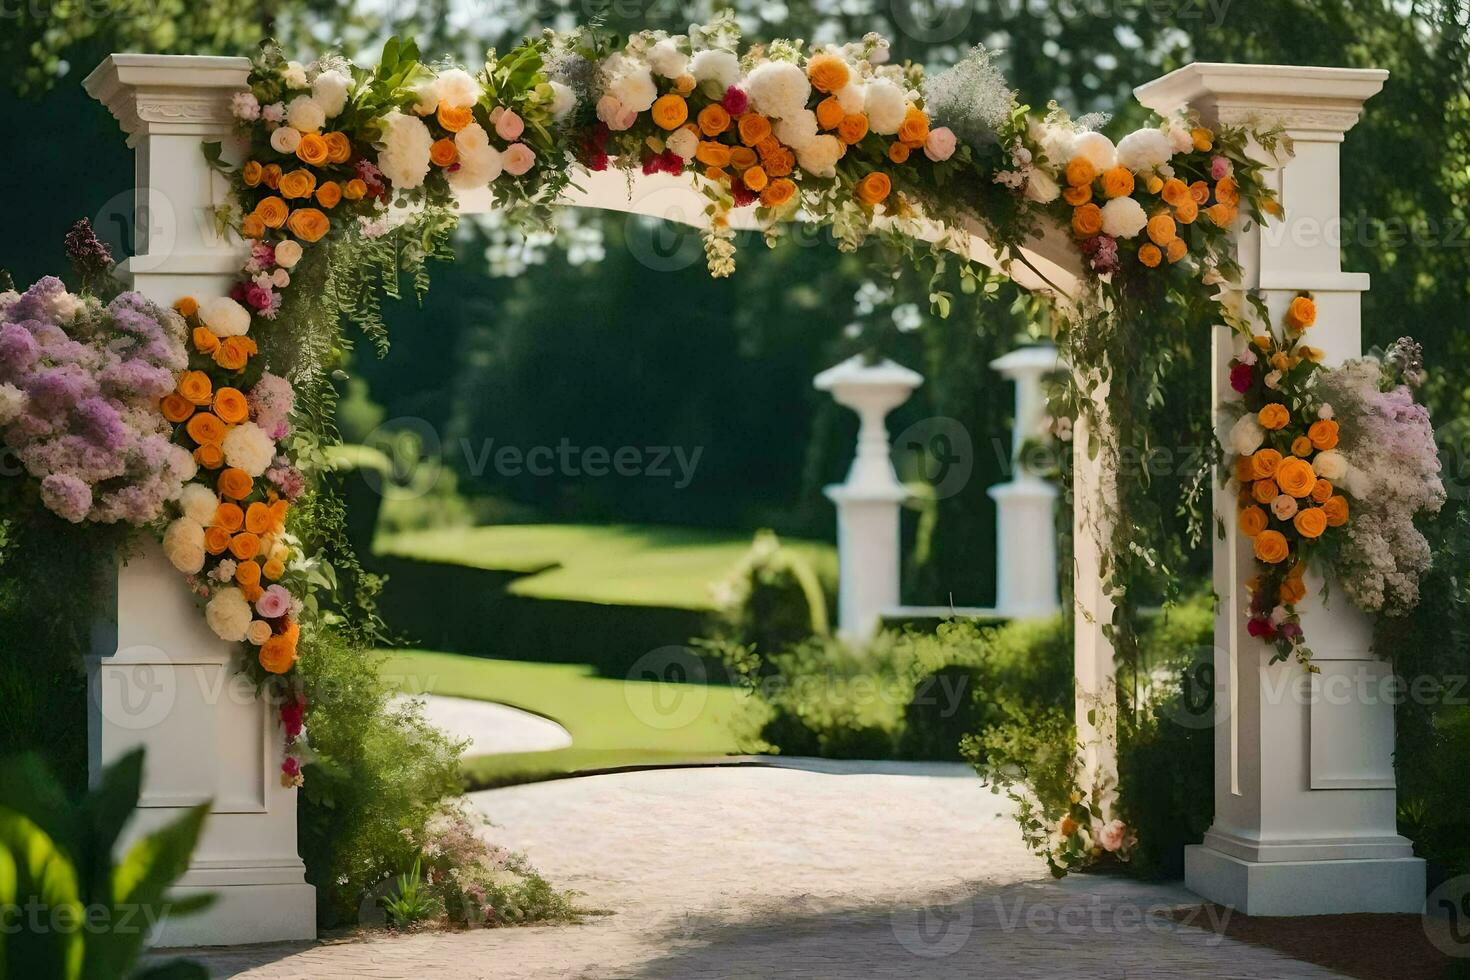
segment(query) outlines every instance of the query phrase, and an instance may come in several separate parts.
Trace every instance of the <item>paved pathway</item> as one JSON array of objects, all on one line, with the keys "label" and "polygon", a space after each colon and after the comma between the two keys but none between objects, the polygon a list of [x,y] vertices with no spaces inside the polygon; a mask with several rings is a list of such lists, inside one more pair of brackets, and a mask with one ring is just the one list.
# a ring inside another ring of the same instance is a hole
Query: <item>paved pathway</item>
[{"label": "paved pathway", "polygon": [[413,698],[399,694],[398,701],[418,700],[424,702],[424,716],[428,721],[456,738],[470,741],[464,753],[468,756],[555,750],[571,746],[572,738],[566,729],[556,721],[510,706],[482,700],[440,695],[420,695]]},{"label": "paved pathway", "polygon": [[495,840],[525,850],[551,881],[584,892],[584,903],[609,911],[582,924],[394,937],[382,934],[328,944],[251,947],[210,952],[204,959],[217,976],[275,977],[654,978],[1000,978],[1322,978],[1335,974],[1152,915],[1151,910],[1193,904],[1180,888],[1082,876],[1052,883],[1041,864],[1021,849],[1005,798],[991,794],[963,766],[789,762],[786,767],[733,767],[635,772],[534,784],[475,794],[474,801],[496,821]]}]

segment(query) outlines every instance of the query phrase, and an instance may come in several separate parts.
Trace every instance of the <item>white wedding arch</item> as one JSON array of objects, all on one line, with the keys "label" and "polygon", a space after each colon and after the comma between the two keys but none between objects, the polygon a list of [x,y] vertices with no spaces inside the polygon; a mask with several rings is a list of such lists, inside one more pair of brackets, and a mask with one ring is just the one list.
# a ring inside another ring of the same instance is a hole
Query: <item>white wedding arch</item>
[{"label": "white wedding arch", "polygon": [[[1337,597],[1329,608],[1314,590],[1299,606],[1321,673],[1306,676],[1290,663],[1269,664],[1270,648],[1245,636],[1244,588],[1250,549],[1230,519],[1214,544],[1216,615],[1215,821],[1204,841],[1187,852],[1187,884],[1201,895],[1255,915],[1420,910],[1425,868],[1396,830],[1392,705],[1363,694],[1390,668],[1372,653],[1368,620]],[[166,823],[179,808],[212,798],[213,812],[181,891],[212,890],[221,897],[207,914],[161,925],[154,940],[162,946],[253,942],[314,936],[315,904],[296,847],[296,796],[275,778],[282,752],[271,712],[231,679],[235,648],[212,635],[173,570],[155,548],[117,570],[116,620],[100,633],[89,667],[95,693],[88,723],[92,771],[139,744],[150,750],[135,834]],[[1380,70],[1194,63],[1134,90],[1141,104],[1165,114],[1188,105],[1208,124],[1281,123],[1295,142],[1295,157],[1266,175],[1289,217],[1283,222],[1233,232],[1246,287],[1258,289],[1275,318],[1301,290],[1314,294],[1323,314],[1313,336],[1331,364],[1361,354],[1360,301],[1369,277],[1341,270],[1339,165],[1341,141],[1387,76]],[[206,165],[198,144],[231,138],[231,95],[246,88],[251,63],[245,58],[114,54],[87,77],[84,88],[114,113],[136,154],[137,216],[133,256],[120,269],[136,290],[166,306],[182,295],[224,294],[240,268],[243,245],[218,233],[214,211],[230,199],[226,179]],[[1114,657],[1105,628],[1114,613],[1099,572],[1109,531],[1100,495],[1109,482],[1085,452],[1086,432],[1076,434],[1075,580],[1077,724],[1089,771],[1104,778],[1113,771]],[[627,180],[611,171],[593,176],[567,203],[697,222],[704,211],[686,182],[666,175]],[[1023,287],[1055,291],[1063,302],[1080,291],[1079,253],[1063,229],[1053,228],[1009,272]],[[1221,326],[1212,337],[1215,403],[1231,397],[1226,377],[1236,338]],[[971,257],[996,266],[996,254],[977,232],[967,242]],[[1234,498],[1217,490],[1216,514],[1234,514]]]}]

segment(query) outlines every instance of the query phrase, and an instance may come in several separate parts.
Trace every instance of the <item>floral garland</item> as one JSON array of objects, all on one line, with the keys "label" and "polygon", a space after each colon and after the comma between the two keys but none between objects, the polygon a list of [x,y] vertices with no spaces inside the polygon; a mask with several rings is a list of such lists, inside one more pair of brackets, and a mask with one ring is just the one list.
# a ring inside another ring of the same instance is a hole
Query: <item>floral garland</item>
[{"label": "floral garland", "polygon": [[[1210,130],[1185,116],[1161,120],[1114,143],[1053,106],[1043,118],[1018,103],[982,50],[929,80],[917,65],[888,65],[888,44],[879,37],[806,51],[797,40],[741,48],[733,17],[723,16],[683,37],[643,31],[619,42],[591,30],[547,34],[487,60],[481,72],[423,64],[414,43],[390,39],[376,68],[363,70],[334,55],[304,67],[266,45],[232,106],[245,154],[238,168],[225,166],[218,146],[205,146],[210,160],[231,177],[236,205],[220,218],[249,243],[249,257],[230,295],[178,301],[190,328],[190,364],[160,408],[200,470],[184,489],[164,538],[165,551],[204,602],[206,620],[219,637],[246,645],[249,672],[279,695],[289,751],[282,781],[299,785],[305,704],[294,667],[301,630],[313,628],[310,589],[321,571],[286,529],[290,506],[307,482],[285,448],[295,381],[263,369],[262,348],[303,343],[275,325],[313,246],[383,241],[402,267],[417,271],[451,229],[455,192],[488,188],[498,207],[523,226],[541,225],[578,170],[687,174],[707,199],[706,255],[713,276],[733,273],[732,211],[750,207],[769,241],[792,219],[828,222],[845,250],[880,232],[901,240],[922,219],[956,230],[966,220],[982,223],[1006,261],[1026,261],[1019,246],[1049,224],[1069,227],[1099,292],[1118,297],[1160,281],[1207,301],[1215,283],[1235,277],[1228,228],[1240,218],[1280,213],[1246,147],[1251,140],[1273,154],[1290,150],[1280,131]],[[343,299],[338,307],[372,316]]]}]

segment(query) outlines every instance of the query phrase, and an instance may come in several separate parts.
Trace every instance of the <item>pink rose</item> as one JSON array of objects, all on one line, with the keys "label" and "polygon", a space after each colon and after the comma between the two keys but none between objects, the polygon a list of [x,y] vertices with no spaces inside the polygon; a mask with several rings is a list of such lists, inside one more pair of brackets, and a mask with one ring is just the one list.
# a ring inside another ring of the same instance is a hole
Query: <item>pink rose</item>
[{"label": "pink rose", "polygon": [[494,124],[497,135],[504,140],[511,141],[518,140],[524,131],[525,126],[521,117],[513,111],[507,109],[499,115]]},{"label": "pink rose", "polygon": [[1233,171],[1233,167],[1231,163],[1227,158],[1217,155],[1212,158],[1211,165],[1211,178],[1217,181],[1229,176]]},{"label": "pink rose", "polygon": [[1102,826],[1098,832],[1097,837],[1098,842],[1107,852],[1116,852],[1122,848],[1126,835],[1126,825],[1120,820],[1114,820]]},{"label": "pink rose", "polygon": [[930,131],[924,146],[924,152],[930,161],[941,162],[950,158],[956,149],[956,137],[952,130],[947,127],[938,127]]},{"label": "pink rose", "polygon": [[503,164],[505,172],[515,176],[521,176],[531,169],[535,162],[535,154],[526,144],[517,142],[510,145],[503,154]]},{"label": "pink rose", "polygon": [[291,597],[289,592],[282,586],[278,584],[267,588],[256,602],[256,610],[267,619],[274,619],[283,616],[290,608]]}]

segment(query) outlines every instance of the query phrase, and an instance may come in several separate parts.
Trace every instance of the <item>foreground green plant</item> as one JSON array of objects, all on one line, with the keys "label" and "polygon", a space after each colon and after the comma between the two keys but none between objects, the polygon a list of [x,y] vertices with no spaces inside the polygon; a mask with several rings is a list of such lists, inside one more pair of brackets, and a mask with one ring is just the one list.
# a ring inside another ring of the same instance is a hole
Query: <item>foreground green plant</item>
[{"label": "foreground green plant", "polygon": [[412,868],[398,877],[394,893],[381,899],[383,907],[393,924],[399,928],[409,928],[431,917],[439,908],[425,885],[421,870],[421,858],[415,858]]}]

